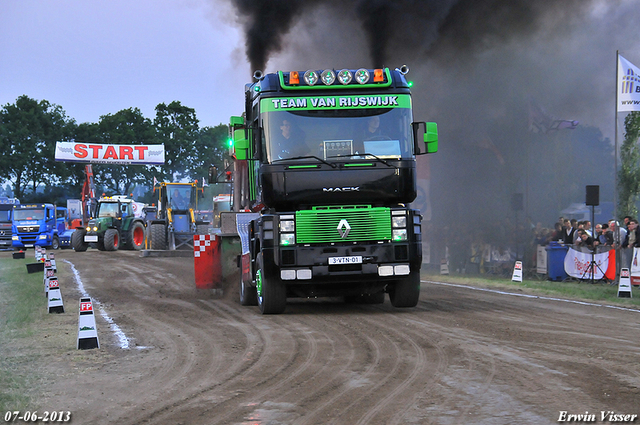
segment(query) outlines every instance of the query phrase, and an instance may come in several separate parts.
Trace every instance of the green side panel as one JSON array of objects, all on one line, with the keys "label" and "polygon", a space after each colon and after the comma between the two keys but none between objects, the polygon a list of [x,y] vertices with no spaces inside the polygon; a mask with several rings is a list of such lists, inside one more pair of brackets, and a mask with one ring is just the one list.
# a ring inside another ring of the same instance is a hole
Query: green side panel
[{"label": "green side panel", "polygon": [[[360,206],[347,206],[343,207],[315,207],[311,210],[296,211],[296,244],[342,242],[373,241],[391,240],[392,235],[390,209],[382,207]],[[348,235],[342,238],[338,228],[343,219],[350,227]]]},{"label": "green side panel", "polygon": [[249,140],[245,138],[245,129],[238,129],[233,131],[233,144],[235,151],[237,161],[238,160],[246,160],[248,156]]}]

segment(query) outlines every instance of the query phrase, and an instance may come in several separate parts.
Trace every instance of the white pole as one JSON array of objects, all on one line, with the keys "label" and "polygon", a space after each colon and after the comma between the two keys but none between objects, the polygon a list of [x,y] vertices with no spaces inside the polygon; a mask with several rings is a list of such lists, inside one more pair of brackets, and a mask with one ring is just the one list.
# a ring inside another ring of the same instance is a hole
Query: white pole
[{"label": "white pole", "polygon": [[620,233],[617,212],[617,202],[618,180],[618,104],[619,100],[618,85],[619,84],[618,77],[619,52],[617,49],[616,54],[616,58],[615,97],[616,101],[615,112],[615,137],[614,144],[615,154],[614,185],[614,193],[613,191],[614,199],[614,219],[616,223],[616,236],[615,238],[618,242],[618,244],[614,244],[616,252],[615,254],[616,264],[616,281],[619,281],[619,276],[621,257],[619,248],[620,242]]}]

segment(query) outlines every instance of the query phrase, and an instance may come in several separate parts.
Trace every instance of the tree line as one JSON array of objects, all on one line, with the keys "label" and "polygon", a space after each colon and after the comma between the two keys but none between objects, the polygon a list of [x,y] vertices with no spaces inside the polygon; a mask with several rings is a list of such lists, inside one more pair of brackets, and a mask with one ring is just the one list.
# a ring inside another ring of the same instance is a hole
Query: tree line
[{"label": "tree line", "polygon": [[[102,143],[109,144],[165,144],[165,164],[161,166],[133,165],[128,166],[99,164],[93,166],[94,180],[99,193],[116,194],[128,194],[137,185],[152,188],[154,178],[159,181],[200,180],[207,175],[210,164],[222,169],[228,154],[228,127],[223,124],[213,127],[200,127],[195,110],[176,101],[158,104],[155,109],[156,114],[154,120],[144,117],[139,108],[131,108],[101,116],[99,122],[77,124],[75,119],[68,117],[62,107],[45,100],[35,100],[23,94],[12,104],[5,104],[0,111],[0,181],[9,182],[13,190],[13,195],[24,202],[47,200],[52,201],[79,197],[84,180],[84,164],[60,162],[55,161],[55,146],[57,141]],[[44,185],[44,195],[37,189]]]}]

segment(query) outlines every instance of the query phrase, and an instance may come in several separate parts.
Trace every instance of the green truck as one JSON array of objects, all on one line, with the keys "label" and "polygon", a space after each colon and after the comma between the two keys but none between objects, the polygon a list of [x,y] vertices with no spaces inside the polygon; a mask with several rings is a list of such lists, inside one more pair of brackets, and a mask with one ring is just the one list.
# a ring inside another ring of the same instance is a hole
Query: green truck
[{"label": "green truck", "polygon": [[263,314],[283,313],[288,297],[344,296],[347,301],[382,304],[387,293],[394,307],[412,307],[417,305],[420,293],[421,243],[421,213],[408,205],[416,198],[416,155],[436,152],[438,147],[437,124],[413,121],[410,85],[406,78],[408,67],[403,68],[284,71],[268,74],[254,73],[255,82],[245,85],[245,114],[231,118],[230,129],[233,146],[233,204],[238,232],[242,240],[240,299],[242,305],[258,305]]}]

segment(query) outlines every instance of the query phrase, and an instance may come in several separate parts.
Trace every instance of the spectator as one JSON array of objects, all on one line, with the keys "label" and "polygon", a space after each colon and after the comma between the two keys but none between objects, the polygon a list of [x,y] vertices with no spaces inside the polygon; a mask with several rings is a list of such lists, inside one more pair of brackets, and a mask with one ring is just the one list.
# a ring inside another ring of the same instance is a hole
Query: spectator
[{"label": "spectator", "polygon": [[584,221],[584,225],[583,227],[587,234],[591,237],[593,237],[592,228],[592,224],[590,220],[586,220]]},{"label": "spectator", "polygon": [[565,219],[564,223],[563,234],[563,243],[568,244],[573,244],[574,237],[576,229],[573,226],[572,221],[576,222],[573,220]]},{"label": "spectator", "polygon": [[618,226],[617,220],[609,220],[609,229],[611,230],[613,239],[612,244],[615,248],[620,247],[622,242],[626,239],[627,232],[625,228]]},{"label": "spectator", "polygon": [[563,226],[562,221],[560,221],[555,223],[554,227],[554,231],[552,232],[551,233],[548,239],[549,242],[554,241],[563,241]]},{"label": "spectator", "polygon": [[630,268],[631,262],[633,255],[633,249],[640,246],[640,237],[638,237],[638,221],[630,217],[627,223],[628,229],[626,237],[623,242],[621,246],[623,255],[621,256],[623,257],[621,261],[624,266]]},{"label": "spectator", "polygon": [[[584,221],[581,221],[577,222],[577,220],[574,226],[574,227],[576,230],[574,233],[573,241],[573,245],[577,243],[579,239],[579,235],[578,232],[582,230],[584,230]],[[572,219],[572,225],[573,223],[574,219],[573,221]]]},{"label": "spectator", "polygon": [[579,247],[585,247],[591,249],[593,249],[594,245],[594,241],[592,237],[588,235],[586,231],[583,229],[581,229],[576,232],[578,235],[575,245]]},{"label": "spectator", "polygon": [[613,245],[613,235],[610,229],[609,228],[609,224],[604,222],[601,226],[601,233],[598,237],[599,245],[609,246]]}]

